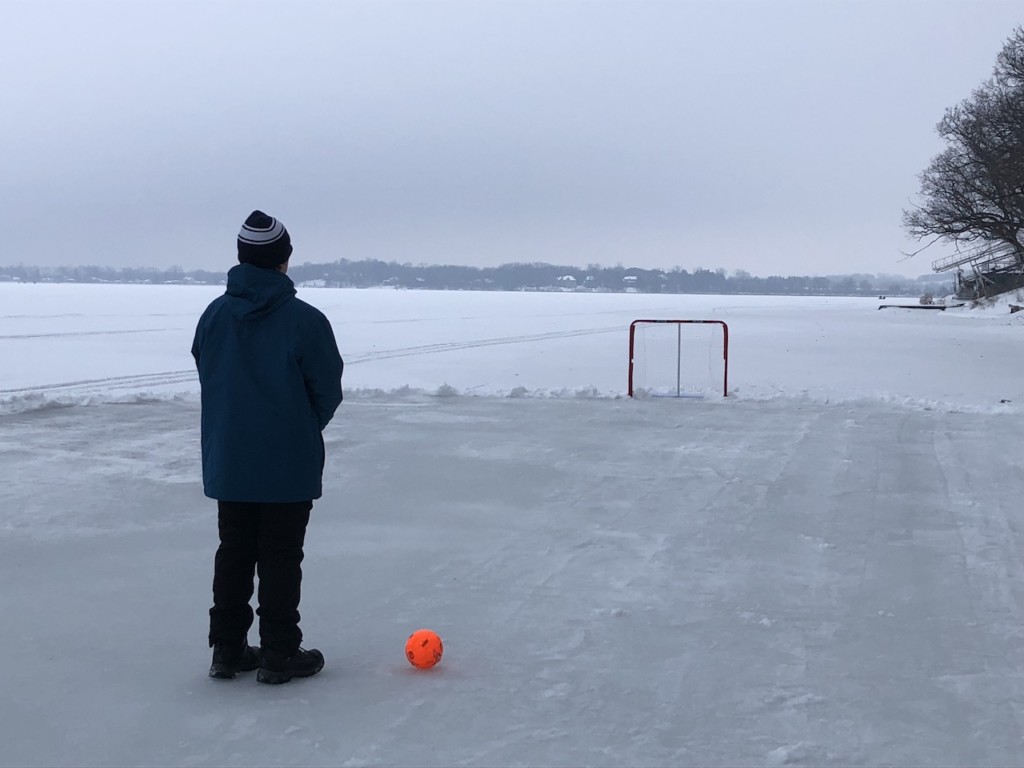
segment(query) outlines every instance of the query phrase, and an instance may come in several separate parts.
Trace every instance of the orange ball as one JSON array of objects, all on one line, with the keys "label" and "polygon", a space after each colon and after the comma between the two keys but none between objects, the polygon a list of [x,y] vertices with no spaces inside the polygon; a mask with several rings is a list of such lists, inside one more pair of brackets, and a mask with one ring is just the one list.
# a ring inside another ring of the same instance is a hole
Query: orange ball
[{"label": "orange ball", "polygon": [[410,663],[415,667],[422,669],[431,668],[441,660],[443,653],[443,644],[440,637],[434,632],[428,629],[418,629],[410,635],[405,646],[406,655]]}]

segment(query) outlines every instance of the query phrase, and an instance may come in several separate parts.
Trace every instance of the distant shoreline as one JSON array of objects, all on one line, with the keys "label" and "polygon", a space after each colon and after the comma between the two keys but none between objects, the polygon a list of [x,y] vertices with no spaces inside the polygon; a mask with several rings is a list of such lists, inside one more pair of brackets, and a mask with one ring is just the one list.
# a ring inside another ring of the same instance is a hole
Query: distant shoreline
[{"label": "distant shoreline", "polygon": [[[917,297],[927,294],[939,296],[953,293],[953,283],[935,274],[915,278],[857,273],[825,276],[780,276],[758,277],[742,271],[727,274],[724,269],[669,270],[591,266],[584,268],[539,263],[511,264],[488,268],[445,265],[415,265],[371,260],[355,261],[342,260],[333,263],[292,265],[288,274],[299,286],[334,288],[387,288],[411,290],[439,290],[706,295]],[[179,268],[44,267],[19,265],[0,268],[0,282],[27,283],[148,284],[224,285],[226,271],[186,270]]]}]

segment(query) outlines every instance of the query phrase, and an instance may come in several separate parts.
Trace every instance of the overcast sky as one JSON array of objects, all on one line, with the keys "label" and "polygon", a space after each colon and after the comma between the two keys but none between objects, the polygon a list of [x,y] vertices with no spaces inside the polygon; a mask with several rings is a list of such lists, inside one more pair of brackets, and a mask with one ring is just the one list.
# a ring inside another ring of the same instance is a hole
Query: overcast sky
[{"label": "overcast sky", "polygon": [[206,2],[0,1],[1,264],[178,266],[222,270],[234,264],[236,231],[254,207],[281,218],[293,236],[295,263],[371,258],[403,262],[493,265],[512,261],[743,270],[756,274],[928,273],[937,249],[905,262],[899,251],[914,248],[900,227],[901,212],[918,191],[917,175],[941,147],[933,127],[942,114],[990,75],[996,55],[1024,14],[1020,1],[872,0],[514,1]]}]

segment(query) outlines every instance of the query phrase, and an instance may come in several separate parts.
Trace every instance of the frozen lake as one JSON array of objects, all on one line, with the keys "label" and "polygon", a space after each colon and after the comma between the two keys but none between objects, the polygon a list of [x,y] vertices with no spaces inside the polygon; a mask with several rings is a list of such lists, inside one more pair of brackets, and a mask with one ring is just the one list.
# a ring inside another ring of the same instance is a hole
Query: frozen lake
[{"label": "frozen lake", "polygon": [[[1024,362],[1016,352],[1022,321],[1003,304],[989,311],[877,310],[878,299],[856,298],[611,294],[428,292],[302,288],[299,295],[324,311],[333,322],[346,363],[346,391],[396,394],[410,389],[430,393],[442,388],[470,395],[621,396],[626,392],[628,324],[639,317],[725,320],[731,329],[730,391],[739,398],[805,397],[818,402],[863,399],[951,409],[997,409],[1003,399],[1023,403]],[[0,370],[0,406],[16,407],[24,395],[77,403],[79,396],[197,391],[189,349],[197,315],[223,289],[216,287],[43,284],[0,284],[0,352],[7,363]]]},{"label": "frozen lake", "polygon": [[[328,430],[324,498],[314,506],[304,567],[303,629],[328,660],[322,676],[278,688],[207,680],[206,614],[216,534],[214,503],[201,496],[197,385],[189,350],[196,318],[220,287],[0,285],[0,576],[8,587],[0,593],[6,698],[0,705],[1,765],[1024,765],[1024,518],[1019,455],[1024,378],[1020,320],[1002,304],[985,311],[877,310],[877,299],[299,290],[331,318],[344,356],[346,401]],[[641,316],[724,319],[730,327],[730,398],[625,399],[628,324]],[[422,625],[441,633],[446,657],[432,673],[417,673],[402,658],[405,636]]]}]

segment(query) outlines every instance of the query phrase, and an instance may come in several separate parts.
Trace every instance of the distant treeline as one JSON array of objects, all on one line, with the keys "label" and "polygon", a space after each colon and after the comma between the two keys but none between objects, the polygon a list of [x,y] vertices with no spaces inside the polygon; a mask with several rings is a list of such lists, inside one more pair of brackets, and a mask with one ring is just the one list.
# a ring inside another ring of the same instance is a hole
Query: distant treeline
[{"label": "distant treeline", "polygon": [[[824,276],[779,276],[757,277],[740,270],[728,275],[723,269],[665,270],[591,265],[585,268],[535,263],[515,263],[492,267],[402,264],[375,260],[342,260],[333,263],[292,265],[288,273],[295,282],[333,287],[457,290],[611,292],[800,295],[894,295],[917,296],[927,293],[938,296],[953,293],[952,282],[935,275],[913,279],[890,275],[859,274]],[[37,267],[20,265],[0,268],[0,281],[172,284],[223,284],[225,273],[201,270],[187,271],[180,268]]]}]

